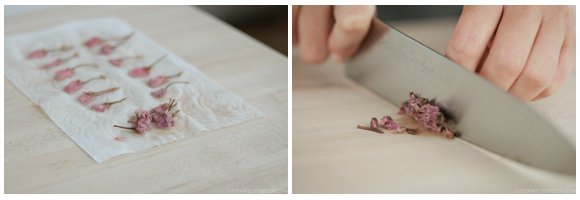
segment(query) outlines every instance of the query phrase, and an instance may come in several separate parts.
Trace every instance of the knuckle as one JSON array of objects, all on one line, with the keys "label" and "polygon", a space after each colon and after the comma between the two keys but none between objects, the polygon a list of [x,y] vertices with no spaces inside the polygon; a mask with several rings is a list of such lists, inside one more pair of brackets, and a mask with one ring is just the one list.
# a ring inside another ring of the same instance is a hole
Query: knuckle
[{"label": "knuckle", "polygon": [[543,88],[547,86],[550,80],[550,78],[549,74],[547,74],[539,70],[529,69],[524,75],[523,73],[523,78],[525,78],[526,84],[531,88]]},{"label": "knuckle", "polygon": [[509,54],[502,54],[504,55],[498,57],[496,62],[496,66],[494,69],[494,71],[496,75],[506,79],[514,78],[520,75],[522,69],[524,65],[522,60],[521,59],[517,59],[516,57]]},{"label": "knuckle", "polygon": [[544,90],[542,93],[542,96],[546,96],[544,97],[550,96],[554,94],[556,92],[557,88],[555,85],[551,85],[549,86],[545,89]]},{"label": "knuckle", "polygon": [[478,59],[479,57],[478,47],[477,49],[478,42],[477,39],[467,36],[461,36],[457,38],[451,43],[450,43],[447,49],[447,53],[451,59]]}]

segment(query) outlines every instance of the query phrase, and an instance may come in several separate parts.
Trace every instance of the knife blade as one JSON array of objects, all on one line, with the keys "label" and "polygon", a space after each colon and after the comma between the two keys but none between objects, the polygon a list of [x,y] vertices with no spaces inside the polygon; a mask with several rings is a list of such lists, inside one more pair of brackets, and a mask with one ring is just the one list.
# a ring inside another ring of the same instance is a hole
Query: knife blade
[{"label": "knife blade", "polygon": [[427,98],[434,98],[456,121],[455,127],[461,134],[461,139],[492,152],[524,164],[551,171],[567,174],[575,174],[575,146],[565,138],[561,130],[530,107],[490,83],[474,73],[467,70],[433,50],[418,42],[379,20],[374,20],[367,38],[361,45],[359,52],[346,65],[346,72],[349,77],[395,105],[399,105],[408,98],[409,92],[413,92]]}]

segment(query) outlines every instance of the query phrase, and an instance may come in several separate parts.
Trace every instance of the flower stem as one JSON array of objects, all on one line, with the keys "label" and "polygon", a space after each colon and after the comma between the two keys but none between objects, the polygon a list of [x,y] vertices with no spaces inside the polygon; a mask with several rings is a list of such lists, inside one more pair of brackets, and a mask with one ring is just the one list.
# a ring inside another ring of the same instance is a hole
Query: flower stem
[{"label": "flower stem", "polygon": [[113,92],[119,89],[119,87],[115,87],[107,89],[101,91],[93,92],[93,96],[98,96],[112,92]]},{"label": "flower stem", "polygon": [[385,133],[384,132],[377,128],[367,127],[359,125],[357,125],[357,128],[360,129],[371,131],[376,132],[381,134]]},{"label": "flower stem", "polygon": [[128,98],[126,97],[122,99],[117,101],[103,103],[109,105],[110,106],[114,104],[122,102]]},{"label": "flower stem", "polygon": [[173,78],[181,76],[181,75],[183,72],[184,71],[180,71],[179,73],[173,75],[167,76],[168,80],[170,78]]},{"label": "flower stem", "polygon": [[74,54],[66,58],[62,59],[62,62],[66,62],[74,58],[79,56],[78,52],[75,52]]},{"label": "flower stem", "polygon": [[61,47],[54,49],[45,49],[46,52],[50,52],[63,51],[67,51],[73,49],[73,47],[71,46],[66,45],[62,45]]},{"label": "flower stem", "polygon": [[165,85],[165,89],[166,89],[171,86],[171,85],[180,83],[187,84],[190,82],[182,81],[176,81],[178,82],[173,82],[169,83],[166,87]]},{"label": "flower stem", "polygon": [[115,45],[111,45],[111,46],[113,49],[117,48],[122,45],[126,43],[128,41],[126,40],[122,40],[120,41],[116,44]]},{"label": "flower stem", "polygon": [[84,63],[86,64],[79,64],[75,66],[72,68],[73,70],[78,68],[85,67],[93,67],[98,68],[98,65],[96,64],[90,64]]},{"label": "flower stem", "polygon": [[125,129],[131,130],[135,130],[135,128],[125,127],[123,126],[113,125],[113,127]]},{"label": "flower stem", "polygon": [[156,60],[146,68],[150,69],[157,64],[167,56],[167,54],[165,54]]},{"label": "flower stem", "polygon": [[81,83],[81,84],[85,84],[94,80],[100,79],[103,80],[101,79],[105,79],[107,78],[103,75],[98,76],[100,77],[95,77],[82,82]]}]

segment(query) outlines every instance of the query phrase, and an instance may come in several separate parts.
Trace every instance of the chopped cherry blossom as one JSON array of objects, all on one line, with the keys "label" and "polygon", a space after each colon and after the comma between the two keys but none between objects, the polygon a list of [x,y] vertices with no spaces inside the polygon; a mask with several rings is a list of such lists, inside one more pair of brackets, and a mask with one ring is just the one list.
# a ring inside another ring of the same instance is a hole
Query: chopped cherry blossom
[{"label": "chopped cherry blossom", "polygon": [[98,104],[91,106],[91,110],[99,112],[104,112],[112,106],[113,105],[122,102],[127,99],[126,97],[120,100],[111,102],[107,102],[100,104]]},{"label": "chopped cherry blossom", "polygon": [[111,88],[104,90],[96,92],[85,92],[77,98],[82,104],[87,105],[91,102],[97,97],[108,93],[113,92],[119,89],[119,87],[113,87],[115,88]]},{"label": "chopped cherry blossom", "polygon": [[46,56],[47,54],[51,52],[66,51],[73,49],[73,47],[64,45],[59,48],[55,49],[40,49],[30,52],[27,57],[29,59],[42,58]]},{"label": "chopped cherry blossom", "polygon": [[151,93],[152,96],[158,99],[162,98],[167,93],[167,89],[172,85],[181,83],[184,84],[188,84],[188,82],[174,82],[170,83],[166,86],[165,87],[152,92]]},{"label": "chopped cherry blossom", "polygon": [[446,119],[439,107],[435,105],[435,101],[427,99],[413,93],[410,93],[409,99],[403,103],[400,109],[399,114],[404,114],[408,115],[412,117],[418,122],[429,130],[449,138],[453,138],[455,135],[445,124]]},{"label": "chopped cherry blossom", "polygon": [[150,65],[136,68],[130,71],[129,72],[129,76],[134,77],[145,77],[149,75],[150,73],[151,68],[153,67],[166,57],[167,56],[166,54],[159,58],[151,64]]},{"label": "chopped cherry blossom", "polygon": [[183,73],[181,72],[178,73],[174,75],[167,76],[163,75],[158,76],[153,78],[148,81],[148,86],[152,88],[158,87],[166,83],[169,79],[178,77]]},{"label": "chopped cherry blossom", "polygon": [[41,66],[41,69],[45,69],[47,70],[51,68],[53,68],[59,66],[72,59],[78,56],[78,52],[77,52],[69,57],[63,58],[59,58],[55,60],[54,61]]},{"label": "chopped cherry blossom", "polygon": [[386,129],[395,131],[397,133],[402,133],[406,131],[406,128],[405,128],[399,124],[394,121],[391,116],[387,116],[385,115],[381,120],[380,124]]},{"label": "chopped cherry blossom", "polygon": [[123,136],[116,136],[114,139],[114,140],[122,142],[125,141],[126,138]]},{"label": "chopped cherry blossom", "polygon": [[103,79],[105,79],[105,76],[101,75],[98,77],[92,78],[85,81],[77,80],[71,82],[65,86],[64,91],[69,94],[73,93],[81,89],[83,85],[94,80]]},{"label": "chopped cherry blossom", "polygon": [[72,77],[74,73],[74,70],[81,67],[99,67],[95,64],[80,64],[76,66],[71,68],[67,68],[56,71],[55,76],[55,80],[63,80]]},{"label": "chopped cherry blossom", "polygon": [[377,118],[373,117],[371,120],[370,125],[371,128],[378,128],[379,126],[378,127],[378,122]]},{"label": "chopped cherry blossom", "polygon": [[142,59],[142,56],[140,55],[136,55],[138,56],[127,57],[114,59],[110,59],[108,62],[112,65],[118,67],[122,67],[123,63],[125,60],[134,59]]}]

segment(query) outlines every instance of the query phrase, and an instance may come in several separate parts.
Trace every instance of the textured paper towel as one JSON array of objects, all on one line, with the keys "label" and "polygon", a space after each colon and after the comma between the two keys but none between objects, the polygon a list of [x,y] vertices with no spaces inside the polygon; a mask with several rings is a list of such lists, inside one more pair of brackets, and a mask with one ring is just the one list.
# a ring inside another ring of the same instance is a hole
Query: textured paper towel
[{"label": "textured paper towel", "polygon": [[[68,23],[36,32],[5,38],[5,74],[8,79],[34,102],[41,106],[54,123],[61,129],[98,163],[117,155],[134,152],[194,135],[205,131],[209,131],[229,126],[262,116],[261,112],[247,103],[243,99],[229,91],[210,79],[197,69],[152,41],[138,31],[116,18],[103,18]],[[176,118],[176,126],[166,130],[154,129],[144,134],[136,134],[129,130],[115,128],[111,125],[133,126],[126,121],[139,109],[148,110],[162,103],[168,102],[169,98],[175,98],[179,104],[175,110],[180,110]],[[98,48],[90,49],[83,46],[84,41],[94,36],[105,38],[125,36],[134,31],[134,36],[108,56],[98,55]],[[91,105],[128,97],[124,102],[114,105],[104,113],[95,112],[75,99],[84,92],[104,90],[113,87],[121,87],[118,91],[98,97]],[[146,81],[155,76],[175,74],[183,70],[182,76],[169,81],[188,81],[189,85],[179,84],[169,87],[167,95],[161,99],[155,99],[149,94],[154,90],[147,86]],[[53,79],[56,70],[74,66],[81,63],[97,63],[99,68],[78,68],[72,78],[58,82]],[[57,48],[64,44],[74,46],[75,50],[59,53],[51,53],[46,57],[38,59],[26,59],[27,53],[44,48]],[[128,75],[128,71],[136,67],[148,65],[164,54],[169,55],[153,68],[147,78],[133,78]],[[98,80],[87,83],[81,90],[69,95],[62,90],[69,82],[77,79],[84,80],[101,75],[107,76],[106,80]],[[72,55],[74,51],[79,52],[80,56],[48,71],[39,69],[39,67],[56,59]],[[143,54],[143,60],[127,60],[123,67],[117,68],[108,63],[109,59]],[[114,140],[118,136],[126,137],[124,141]]]}]

